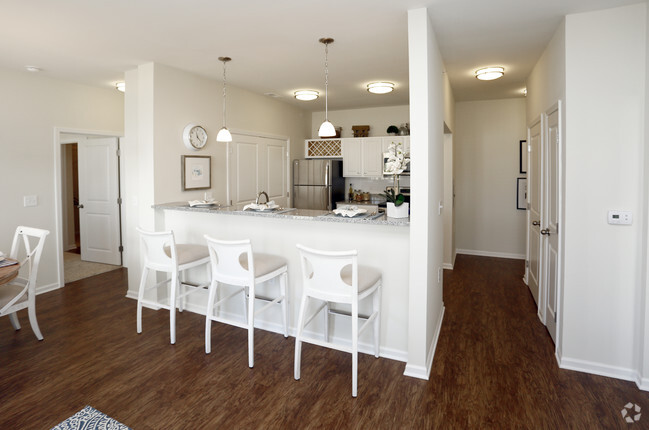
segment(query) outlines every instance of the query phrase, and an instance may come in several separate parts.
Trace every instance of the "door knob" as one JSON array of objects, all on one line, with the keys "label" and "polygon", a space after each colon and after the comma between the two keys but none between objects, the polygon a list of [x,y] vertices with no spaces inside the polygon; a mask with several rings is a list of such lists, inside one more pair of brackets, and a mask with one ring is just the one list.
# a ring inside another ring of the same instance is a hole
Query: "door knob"
[{"label": "door knob", "polygon": [[78,206],[77,204],[77,208],[80,209],[84,208],[84,205],[83,204],[79,204]]},{"label": "door knob", "polygon": [[534,226],[540,226],[540,221],[533,221],[532,224]]},{"label": "door knob", "polygon": [[548,228],[544,229],[543,229],[539,232],[543,235],[551,236],[549,235],[551,234]]}]

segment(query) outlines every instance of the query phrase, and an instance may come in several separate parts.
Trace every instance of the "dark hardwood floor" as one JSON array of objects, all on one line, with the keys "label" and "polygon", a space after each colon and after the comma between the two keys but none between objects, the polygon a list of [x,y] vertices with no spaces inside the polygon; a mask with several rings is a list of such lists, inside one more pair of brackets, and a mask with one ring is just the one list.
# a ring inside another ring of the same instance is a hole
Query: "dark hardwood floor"
[{"label": "dark hardwood floor", "polygon": [[[204,354],[204,317],[187,312],[178,315],[178,344],[169,345],[168,312],[144,310],[143,334],[137,335],[135,328],[136,301],[126,298],[126,269],[120,269],[70,284],[63,289],[41,295],[37,298],[38,320],[45,339],[41,343],[34,338],[25,312],[19,314],[23,329],[15,333],[6,317],[0,324],[0,429],[49,429],[89,404],[134,429],[291,429],[296,428],[411,429],[578,429],[649,428],[649,395],[639,390],[634,383],[558,369],[551,339],[536,316],[533,300],[522,280],[522,261],[458,255],[455,271],[445,271],[444,296],[446,311],[429,382],[403,376],[404,363],[360,354],[358,399],[351,398],[351,356],[304,343],[301,381],[293,380],[294,338],[256,330],[256,353],[254,370],[247,367],[246,331],[221,324],[213,324],[211,355]],[[628,401],[642,406],[644,416],[634,424],[625,424],[620,412]]]}]

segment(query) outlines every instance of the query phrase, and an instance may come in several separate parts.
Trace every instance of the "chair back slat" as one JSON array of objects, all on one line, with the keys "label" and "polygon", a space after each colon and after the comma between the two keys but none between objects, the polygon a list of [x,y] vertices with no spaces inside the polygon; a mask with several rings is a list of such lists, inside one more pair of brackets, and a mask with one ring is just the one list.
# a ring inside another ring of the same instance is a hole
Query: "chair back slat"
[{"label": "chair back slat", "polygon": [[[358,275],[357,254],[357,250],[341,251],[322,251],[308,248],[298,244],[302,269],[303,283],[304,287],[323,297],[329,297],[344,301],[348,301],[358,293]],[[347,283],[343,280],[342,272],[351,265],[351,284]]]},{"label": "chair back slat", "polygon": [[228,241],[218,240],[206,235],[205,236],[210,254],[211,262],[212,276],[216,281],[232,285],[254,285],[254,261],[252,253],[251,240]]},{"label": "chair back slat", "polygon": [[27,276],[23,277],[29,284],[29,288],[33,293],[37,281],[38,269],[46,237],[50,232],[46,230],[31,227],[19,226],[16,230],[14,236],[9,258],[11,258],[19,261],[21,265],[21,271],[25,268],[27,272]]},{"label": "chair back slat", "polygon": [[156,270],[166,271],[171,266],[177,266],[177,256],[174,235],[172,231],[152,232],[137,228],[137,230],[140,234],[145,260],[145,266],[149,267]]}]

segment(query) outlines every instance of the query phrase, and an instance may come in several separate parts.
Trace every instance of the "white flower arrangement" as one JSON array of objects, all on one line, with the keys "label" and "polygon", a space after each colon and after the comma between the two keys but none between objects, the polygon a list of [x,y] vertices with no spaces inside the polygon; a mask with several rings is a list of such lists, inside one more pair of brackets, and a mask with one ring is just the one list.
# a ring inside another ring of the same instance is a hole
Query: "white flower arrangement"
[{"label": "white flower arrangement", "polygon": [[384,153],[384,157],[387,159],[384,165],[384,174],[388,174],[397,175],[401,174],[405,170],[408,165],[410,161],[410,157],[406,156],[403,151],[403,144],[400,142],[397,143],[393,142],[388,146],[388,152]]}]

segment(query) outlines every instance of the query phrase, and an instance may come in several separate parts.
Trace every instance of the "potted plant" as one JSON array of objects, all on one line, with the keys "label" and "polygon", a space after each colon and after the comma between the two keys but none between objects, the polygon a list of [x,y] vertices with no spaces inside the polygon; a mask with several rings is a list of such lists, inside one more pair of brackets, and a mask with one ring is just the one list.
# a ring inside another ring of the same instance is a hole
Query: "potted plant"
[{"label": "potted plant", "polygon": [[388,217],[397,218],[404,218],[409,216],[409,203],[406,203],[403,195],[399,190],[399,176],[405,169],[410,161],[410,158],[405,155],[402,147],[402,143],[398,143],[392,142],[388,148],[388,152],[384,153],[385,162],[384,169],[384,174],[392,174],[394,181],[394,187],[386,189],[385,195],[387,202],[386,208]]}]

